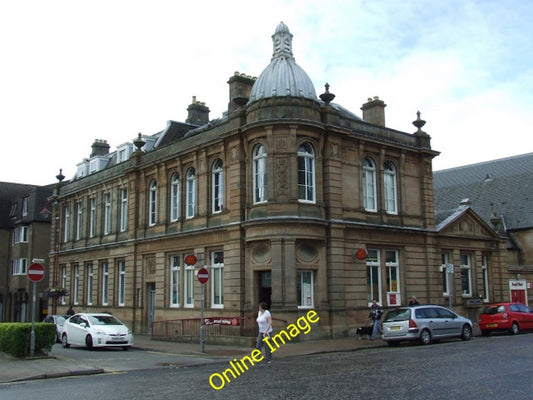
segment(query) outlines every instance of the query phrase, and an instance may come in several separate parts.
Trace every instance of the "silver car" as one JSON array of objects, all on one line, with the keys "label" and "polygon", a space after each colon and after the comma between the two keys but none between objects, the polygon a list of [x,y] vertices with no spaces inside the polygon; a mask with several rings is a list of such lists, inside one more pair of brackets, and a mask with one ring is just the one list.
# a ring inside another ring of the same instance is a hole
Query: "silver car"
[{"label": "silver car", "polygon": [[433,305],[416,305],[418,306],[400,307],[392,310],[388,312],[383,321],[383,332],[382,339],[392,346],[404,341],[418,341],[422,344],[426,344],[444,338],[460,337],[463,341],[472,339],[473,326],[471,320],[463,317],[448,309],[441,306]]}]

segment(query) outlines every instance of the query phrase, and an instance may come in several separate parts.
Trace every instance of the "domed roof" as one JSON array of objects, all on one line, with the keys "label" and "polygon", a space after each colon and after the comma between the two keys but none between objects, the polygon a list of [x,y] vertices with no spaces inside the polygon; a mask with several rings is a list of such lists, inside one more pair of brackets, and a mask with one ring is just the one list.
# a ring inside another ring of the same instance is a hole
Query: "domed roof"
[{"label": "domed roof", "polygon": [[270,63],[262,73],[260,74],[252,88],[248,104],[261,99],[284,96],[302,97],[314,100],[319,102],[312,82],[304,70],[296,64],[292,51],[292,35],[285,24],[282,21],[276,28],[274,35],[272,35],[274,52]]}]

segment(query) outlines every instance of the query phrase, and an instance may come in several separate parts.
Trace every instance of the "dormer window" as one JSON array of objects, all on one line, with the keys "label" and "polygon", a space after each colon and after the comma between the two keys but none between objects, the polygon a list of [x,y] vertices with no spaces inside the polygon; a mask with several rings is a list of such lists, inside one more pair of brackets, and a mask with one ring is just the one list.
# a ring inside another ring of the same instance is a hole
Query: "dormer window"
[{"label": "dormer window", "polygon": [[131,143],[125,143],[117,147],[117,163],[120,163],[128,160],[133,152],[133,144]]}]

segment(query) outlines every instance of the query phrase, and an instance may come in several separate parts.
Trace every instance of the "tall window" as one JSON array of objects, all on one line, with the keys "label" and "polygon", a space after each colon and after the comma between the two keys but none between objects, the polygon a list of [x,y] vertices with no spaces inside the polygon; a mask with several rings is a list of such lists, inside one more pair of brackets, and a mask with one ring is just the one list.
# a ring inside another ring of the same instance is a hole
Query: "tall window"
[{"label": "tall window", "polygon": [[184,286],[184,299],[185,301],[184,306],[190,308],[194,307],[194,266],[186,265],[185,269]]},{"label": "tall window", "polygon": [[23,216],[27,216],[28,214],[28,209],[29,199],[28,197],[24,197],[22,200],[22,214]]},{"label": "tall window", "polygon": [[311,270],[297,270],[297,299],[299,308],[313,308],[314,306],[313,271]]},{"label": "tall window", "polygon": [[489,302],[489,287],[488,266],[488,256],[483,254],[482,259],[482,264],[481,268],[482,268],[483,290],[483,298],[484,302]]},{"label": "tall window", "polygon": [[82,235],[82,222],[83,208],[82,201],[78,201],[76,204],[76,238],[77,240],[81,239]]},{"label": "tall window", "polygon": [[224,304],[224,253],[221,251],[216,251],[211,253],[211,262],[212,268],[211,267],[212,296],[212,300],[211,304],[212,308],[223,308]]},{"label": "tall window", "polygon": [[27,273],[27,259],[25,258],[16,258],[11,260],[12,274],[13,275],[26,275]]},{"label": "tall window", "polygon": [[87,305],[92,305],[93,301],[93,279],[94,278],[93,271],[93,265],[91,264],[87,264]]},{"label": "tall window", "polygon": [[171,178],[170,202],[170,218],[171,222],[177,221],[179,219],[180,199],[180,189],[179,174],[174,173]]},{"label": "tall window", "polygon": [[109,288],[109,271],[108,262],[106,261],[107,262],[102,262],[101,267],[101,280],[102,290],[101,294],[102,296],[101,300],[101,304],[105,306],[108,305],[109,295],[108,286]]},{"label": "tall window", "polygon": [[387,274],[386,279],[387,279],[388,305],[390,306],[401,305],[400,284],[400,271],[398,257],[398,252],[394,250],[386,250],[385,254],[386,256],[386,270]]},{"label": "tall window", "polygon": [[196,190],[196,177],[194,168],[189,168],[186,175],[186,218],[192,218],[195,216]]},{"label": "tall window", "polygon": [[104,234],[109,234],[111,231],[111,193],[107,191],[104,195]]},{"label": "tall window", "polygon": [[79,277],[80,279],[79,272],[79,265],[75,265],[74,267],[74,271],[73,275],[74,279],[73,285],[72,298],[73,304],[76,305],[78,304],[79,288]]},{"label": "tall window", "polygon": [[223,207],[224,186],[223,179],[223,164],[221,160],[217,159],[213,165],[212,174],[212,183],[213,187],[212,198],[212,212],[217,213],[221,212]]},{"label": "tall window", "polygon": [[300,201],[311,202],[315,202],[315,159],[314,150],[310,143],[306,142],[301,145],[298,150],[298,197]]},{"label": "tall window", "polygon": [[124,188],[120,190],[121,199],[120,212],[120,231],[123,232],[127,230],[128,222],[128,192],[126,188]]},{"label": "tall window", "polygon": [[462,296],[466,297],[470,297],[472,295],[471,274],[471,259],[470,255],[466,254],[461,254],[461,276]]},{"label": "tall window", "polygon": [[152,226],[156,224],[157,222],[157,183],[154,179],[150,182],[149,191],[149,225]]},{"label": "tall window", "polygon": [[453,264],[450,264],[449,255],[450,254],[446,252],[442,252],[444,253],[441,253],[441,263],[442,281],[443,287],[442,285],[443,295],[444,297],[450,296],[450,278],[451,272],[449,272],[448,268],[450,265],[453,266]]},{"label": "tall window", "polygon": [[376,170],[375,165],[373,160],[367,157],[363,162],[363,187],[364,207],[366,211],[377,211],[376,198],[377,197],[376,190]]},{"label": "tall window", "polygon": [[[62,266],[61,271],[61,284],[63,288],[66,288],[67,286],[67,268],[66,266]],[[61,304],[64,305],[66,304],[66,300],[65,296],[62,296],[61,299]]]},{"label": "tall window", "polygon": [[179,307],[180,303],[179,290],[180,292],[180,260],[179,256],[171,256],[170,259],[170,307]]},{"label": "tall window", "polygon": [[258,145],[254,147],[253,156],[253,186],[254,190],[253,197],[253,202],[258,203],[267,202],[267,168],[266,164],[267,158],[266,148],[262,145]]},{"label": "tall window", "polygon": [[119,276],[118,277],[118,305],[120,306],[124,306],[125,304],[125,289],[126,269],[125,260],[120,260],[118,263]]},{"label": "tall window", "polygon": [[89,235],[91,238],[95,236],[96,232],[96,199],[95,197],[91,197],[89,201],[89,209],[90,207],[89,214]]},{"label": "tall window", "polygon": [[64,242],[68,242],[70,238],[70,209],[68,205],[64,207]]},{"label": "tall window", "polygon": [[18,226],[14,229],[13,234],[13,244],[24,242],[28,242],[28,238],[29,228],[28,226],[21,225],[23,226]]},{"label": "tall window", "polygon": [[387,161],[384,166],[384,186],[385,208],[387,213],[392,214],[398,214],[397,197],[397,178],[396,169],[393,163],[389,161]]},{"label": "tall window", "polygon": [[380,267],[380,259],[378,250],[372,249],[367,249],[366,267],[367,269],[367,299],[369,306],[375,298],[381,305],[381,290]]}]

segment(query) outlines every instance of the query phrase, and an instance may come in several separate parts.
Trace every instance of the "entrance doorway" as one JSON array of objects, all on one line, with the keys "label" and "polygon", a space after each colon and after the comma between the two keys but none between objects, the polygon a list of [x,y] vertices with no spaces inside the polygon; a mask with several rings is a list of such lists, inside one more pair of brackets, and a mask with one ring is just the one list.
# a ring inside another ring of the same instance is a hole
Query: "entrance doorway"
[{"label": "entrance doorway", "polygon": [[147,327],[146,327],[148,332],[151,332],[152,328],[152,324],[155,319],[155,300],[156,288],[155,283],[148,283],[147,286]]},{"label": "entrance doorway", "polygon": [[272,302],[271,299],[272,288],[271,281],[271,271],[260,271],[259,273],[258,282],[259,286],[258,291],[259,296],[258,301],[261,302],[263,301],[267,303],[267,307],[269,310]]}]

